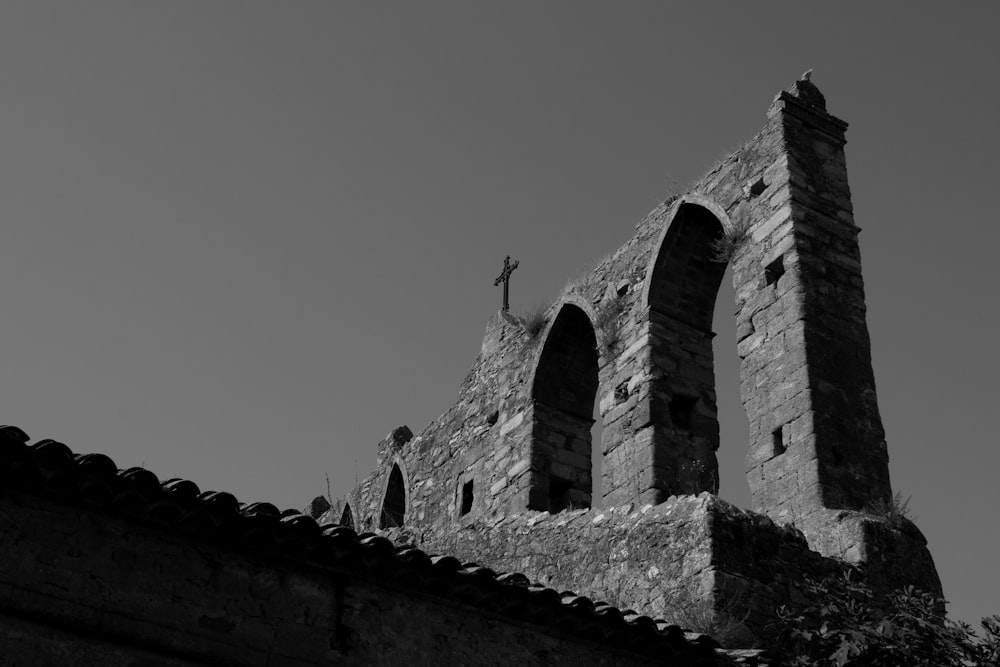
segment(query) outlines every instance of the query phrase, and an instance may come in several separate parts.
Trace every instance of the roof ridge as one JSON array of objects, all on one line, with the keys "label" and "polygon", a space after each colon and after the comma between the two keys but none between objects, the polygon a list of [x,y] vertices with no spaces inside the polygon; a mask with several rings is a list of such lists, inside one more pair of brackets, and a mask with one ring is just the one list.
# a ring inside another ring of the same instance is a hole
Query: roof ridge
[{"label": "roof ridge", "polygon": [[560,630],[587,640],[605,642],[622,649],[663,658],[671,655],[681,665],[714,664],[716,643],[707,636],[690,642],[680,627],[568,591],[561,592],[530,582],[524,574],[498,572],[472,562],[464,563],[451,556],[429,554],[410,544],[397,545],[375,532],[356,533],[350,526],[323,524],[295,509],[281,510],[267,502],[240,503],[232,493],[201,490],[193,481],[177,478],[162,481],[146,468],[119,469],[111,458],[102,454],[78,454],[59,441],[47,439],[30,444],[28,434],[14,426],[0,426],[0,485],[106,511],[237,548],[289,558],[316,565],[357,570],[374,578],[484,609],[513,619]]}]

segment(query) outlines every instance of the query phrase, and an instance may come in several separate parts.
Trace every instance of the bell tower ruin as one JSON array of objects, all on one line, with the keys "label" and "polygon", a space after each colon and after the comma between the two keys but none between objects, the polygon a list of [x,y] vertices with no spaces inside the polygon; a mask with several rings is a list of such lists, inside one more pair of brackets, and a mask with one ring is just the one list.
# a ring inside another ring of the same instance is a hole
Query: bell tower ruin
[{"label": "bell tower ruin", "polygon": [[777,97],[768,114],[768,125],[758,138],[736,154],[695,195],[683,196],[667,215],[641,304],[648,308],[649,422],[648,452],[638,455],[650,461],[654,503],[674,493],[717,492],[715,450],[718,444],[712,368],[711,321],[715,299],[727,260],[733,264],[742,400],[751,425],[747,469],[754,509],[778,521],[807,525],[811,514],[820,509],[855,510],[890,499],[887,452],[875,395],[858,244],[844,159],[845,123],[827,113],[823,96],[812,83],[803,79]]},{"label": "bell tower ruin", "polygon": [[[861,566],[876,590],[909,583],[940,594],[940,584],[923,536],[912,523],[879,514],[892,500],[886,444],[875,393],[858,240],[849,191],[844,151],[846,123],[827,113],[824,95],[806,76],[775,97],[762,130],[679,197],[670,197],[638,223],[635,234],[609,258],[563,292],[534,327],[502,310],[490,320],[479,356],[461,388],[457,404],[415,436],[399,428],[379,445],[377,470],[326,513],[332,523],[347,516],[357,530],[396,529],[425,549],[453,553],[496,569],[518,570],[542,581],[656,615],[682,590],[715,600],[742,598],[750,631],[760,633],[766,611],[788,599],[797,581],[848,566]],[[727,264],[733,268],[741,399],[751,425],[745,462],[753,506],[744,512],[717,498],[719,437],[712,349],[712,315]],[[595,503],[591,455],[599,447],[603,502]],[[595,403],[603,426],[601,443],[590,442]]]}]

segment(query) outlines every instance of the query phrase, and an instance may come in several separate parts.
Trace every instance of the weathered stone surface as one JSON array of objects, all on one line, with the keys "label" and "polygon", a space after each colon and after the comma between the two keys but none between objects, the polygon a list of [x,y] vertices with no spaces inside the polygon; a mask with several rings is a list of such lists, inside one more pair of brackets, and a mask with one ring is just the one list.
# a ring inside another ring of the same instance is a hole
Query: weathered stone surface
[{"label": "weathered stone surface", "polygon": [[679,601],[714,597],[734,615],[745,616],[748,630],[762,636],[775,608],[788,601],[792,587],[806,577],[818,578],[839,570],[843,566],[810,550],[802,533],[794,529],[779,526],[763,516],[740,510],[708,493],[695,496],[676,496],[655,507],[628,505],[603,509],[573,510],[555,514],[530,512],[505,518],[495,524],[474,524],[434,542],[417,542],[423,548],[489,564],[498,569],[531,573],[542,585],[566,589],[625,608],[636,608],[651,616],[671,618]]},{"label": "weathered stone surface", "polygon": [[[388,440],[379,445],[378,467],[357,492],[337,503],[328,516],[335,519],[350,502],[362,529],[373,528],[384,503],[387,474],[398,465],[408,481],[406,525],[421,542],[439,548],[470,548],[458,535],[477,535],[477,558],[485,562],[523,562],[489,534],[503,535],[529,558],[520,568],[531,576],[548,577],[545,561],[573,563],[573,587],[621,596],[622,604],[645,609],[656,596],[608,580],[608,567],[630,572],[671,572],[682,579],[693,575],[666,566],[682,547],[667,540],[658,556],[630,548],[622,560],[574,560],[573,550],[596,536],[575,519],[565,519],[556,542],[524,539],[506,523],[532,510],[571,513],[595,506],[659,505],[674,496],[717,492],[719,432],[713,371],[712,318],[717,291],[728,262],[735,286],[741,397],[750,424],[747,471],[754,511],[801,531],[810,550],[830,559],[867,565],[872,573],[883,571],[895,545],[909,544],[916,552],[911,568],[892,581],[910,581],[936,592],[940,586],[924,543],[876,528],[865,509],[891,499],[887,450],[875,395],[858,246],[843,151],[846,123],[828,114],[823,96],[810,81],[800,81],[774,98],[764,129],[682,195],[666,201],[641,220],[632,239],[573,284],[547,309],[542,332],[533,335],[519,319],[500,312],[489,321],[480,354],[461,387],[457,404],[398,449]],[[738,569],[728,572],[762,600],[781,600],[781,592]],[[602,498],[595,498],[590,451],[600,452]],[[594,404],[602,427],[602,443],[590,442]],[[468,511],[461,494],[471,479],[475,496]],[[532,530],[546,532],[555,518],[532,520]],[[724,542],[696,545],[701,550],[730,549]],[[741,539],[766,528],[749,521]],[[718,592],[718,581],[703,590]]]}]

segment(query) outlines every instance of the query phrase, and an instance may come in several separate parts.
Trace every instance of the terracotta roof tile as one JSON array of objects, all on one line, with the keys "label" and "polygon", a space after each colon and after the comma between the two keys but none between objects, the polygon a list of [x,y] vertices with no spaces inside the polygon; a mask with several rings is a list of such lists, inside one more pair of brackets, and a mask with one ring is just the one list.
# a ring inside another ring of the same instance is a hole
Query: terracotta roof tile
[{"label": "terracotta roof tile", "polygon": [[717,665],[717,656],[709,642],[689,642],[679,627],[575,594],[532,584],[522,573],[499,573],[475,563],[462,563],[454,557],[430,555],[412,546],[397,546],[387,538],[371,533],[358,534],[346,526],[320,525],[312,518],[293,510],[281,511],[270,503],[241,504],[231,493],[200,490],[193,481],[174,478],[161,482],[153,472],[140,468],[118,469],[113,460],[102,454],[74,454],[65,444],[47,439],[28,445],[29,436],[15,426],[0,426],[0,485],[57,498],[65,502],[87,505],[256,553],[265,552],[337,568],[346,568],[496,613],[591,640],[595,639],[665,660],[664,664]]}]

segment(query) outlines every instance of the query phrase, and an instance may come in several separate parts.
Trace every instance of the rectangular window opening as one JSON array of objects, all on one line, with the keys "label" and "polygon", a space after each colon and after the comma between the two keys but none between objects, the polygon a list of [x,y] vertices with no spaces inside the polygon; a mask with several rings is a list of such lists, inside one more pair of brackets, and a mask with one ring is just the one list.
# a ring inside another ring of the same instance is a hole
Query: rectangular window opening
[{"label": "rectangular window opening", "polygon": [[474,497],[473,492],[473,480],[469,480],[462,486],[461,503],[461,515],[463,516],[467,514],[471,511]]},{"label": "rectangular window opening", "polygon": [[549,511],[554,514],[562,511],[566,509],[570,506],[570,497],[571,481],[555,477],[550,477],[549,482]]},{"label": "rectangular window opening", "polygon": [[783,430],[780,426],[772,432],[773,456],[778,456],[784,453],[787,448],[783,440]]},{"label": "rectangular window opening", "polygon": [[694,410],[697,403],[697,397],[682,395],[676,395],[670,400],[669,409],[671,420],[675,428],[683,430],[690,430],[693,422],[694,414]]},{"label": "rectangular window opening", "polygon": [[776,260],[773,261],[765,267],[765,277],[766,285],[770,285],[775,284],[784,273],[785,271],[783,264],[783,256],[779,256]]}]

